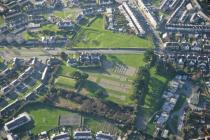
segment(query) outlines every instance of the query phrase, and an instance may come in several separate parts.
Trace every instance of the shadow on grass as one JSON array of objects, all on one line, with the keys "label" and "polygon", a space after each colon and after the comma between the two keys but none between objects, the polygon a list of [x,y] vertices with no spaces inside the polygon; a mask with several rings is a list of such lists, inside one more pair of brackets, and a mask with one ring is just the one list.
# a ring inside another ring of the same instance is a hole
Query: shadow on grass
[{"label": "shadow on grass", "polygon": [[106,89],[94,82],[87,80],[84,85],[84,87],[87,91],[91,93],[91,95],[96,96],[95,93],[97,90],[101,90],[104,94],[108,95]]}]

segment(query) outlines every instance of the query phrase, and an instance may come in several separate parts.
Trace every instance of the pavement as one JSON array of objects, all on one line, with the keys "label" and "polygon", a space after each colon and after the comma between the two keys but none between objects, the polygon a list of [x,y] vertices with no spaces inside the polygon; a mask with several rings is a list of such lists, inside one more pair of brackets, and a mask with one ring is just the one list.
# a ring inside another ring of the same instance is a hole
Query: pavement
[{"label": "pavement", "polygon": [[3,48],[5,49],[0,49],[0,55],[4,57],[6,60],[10,60],[15,57],[26,59],[30,59],[32,57],[37,57],[42,60],[44,61],[48,58],[52,56],[56,56],[60,55],[61,52],[64,52],[68,54],[72,54],[84,52],[91,53],[111,54],[141,54],[147,49],[145,48],[79,48],[75,49],[75,48],[68,50],[66,50],[62,48],[49,49],[39,48],[20,48],[22,49],[14,48]]}]

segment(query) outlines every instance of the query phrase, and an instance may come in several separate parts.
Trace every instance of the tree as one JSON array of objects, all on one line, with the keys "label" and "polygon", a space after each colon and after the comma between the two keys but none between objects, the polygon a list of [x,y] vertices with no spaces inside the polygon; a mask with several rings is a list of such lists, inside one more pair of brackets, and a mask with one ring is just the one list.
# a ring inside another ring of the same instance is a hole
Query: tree
[{"label": "tree", "polygon": [[71,75],[73,76],[71,77],[77,80],[80,80],[81,79],[81,75],[82,75],[79,71],[74,71]]},{"label": "tree", "polygon": [[87,73],[82,73],[81,76],[81,80],[87,80],[89,76]]},{"label": "tree", "polygon": [[99,88],[101,89],[97,89],[95,92],[96,97],[101,98],[105,98],[107,96],[103,89]]},{"label": "tree", "polygon": [[68,56],[65,52],[61,52],[60,56],[62,60],[67,61],[68,57]]},{"label": "tree", "polygon": [[154,53],[154,49],[147,49],[144,53],[144,61],[151,64],[152,65],[154,65],[156,60],[156,57]]}]

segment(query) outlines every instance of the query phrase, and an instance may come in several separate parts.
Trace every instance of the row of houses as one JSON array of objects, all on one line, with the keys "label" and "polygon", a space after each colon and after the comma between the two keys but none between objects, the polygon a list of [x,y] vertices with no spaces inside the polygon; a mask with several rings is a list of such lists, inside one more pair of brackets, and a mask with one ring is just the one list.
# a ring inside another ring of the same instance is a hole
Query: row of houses
[{"label": "row of houses", "polygon": [[10,121],[6,123],[5,122],[4,129],[4,130],[8,132],[12,132],[14,130],[19,128],[28,123],[32,121],[32,118],[25,112],[23,113],[22,113],[15,118]]},{"label": "row of houses", "polygon": [[159,55],[159,57],[161,60],[166,61],[170,63],[174,64],[180,67],[181,68],[188,68],[192,70],[196,70],[196,69],[201,71],[204,72],[208,72],[210,68],[210,57],[208,55],[192,54],[188,53],[188,54],[183,53],[171,54],[167,53],[169,54],[161,55]]},{"label": "row of houses", "polygon": [[151,11],[147,8],[142,0],[135,0],[137,1],[137,5],[142,14],[146,17],[146,21],[147,19],[149,24],[150,23],[153,28],[156,29],[157,29],[158,25],[157,19],[152,15]]},{"label": "row of houses", "polygon": [[[27,104],[29,102],[34,100],[36,96],[36,94],[40,93],[41,89],[42,91],[47,81],[50,76],[51,72],[51,68],[50,67],[58,64],[58,60],[54,58],[50,58],[49,60],[48,58],[46,62],[47,66],[43,64],[35,59],[31,59],[30,64],[32,65],[36,65],[37,69],[39,69],[39,72],[41,72],[41,76],[40,81],[42,82],[38,85],[30,92],[23,96],[25,97],[21,99],[17,99],[6,106],[0,110],[0,114],[2,118],[3,117],[7,116],[13,112],[20,108],[20,106]],[[44,68],[43,72],[42,70],[44,66]],[[26,80],[29,82],[31,81]],[[30,85],[31,84],[27,83],[28,84]]]},{"label": "row of houses", "polygon": [[183,43],[175,42],[165,42],[164,45],[163,44],[165,50],[172,51],[186,51],[191,52],[189,51],[196,52],[202,52],[200,51],[205,52],[210,52],[210,44],[204,44],[197,42],[193,42],[192,44],[187,42],[181,42]]},{"label": "row of houses", "polygon": [[161,113],[156,122],[156,126],[162,128],[168,119],[170,115],[170,112],[174,109],[174,105],[175,106],[180,95],[179,94],[178,89],[182,88],[182,87],[184,83],[183,80],[184,82],[187,78],[187,76],[183,75],[185,76],[177,75],[173,80],[169,82],[167,90],[165,90],[162,97],[166,100],[165,101],[162,107]]},{"label": "row of houses", "polygon": [[64,37],[61,37],[51,36],[49,37],[42,37],[41,40],[36,39],[32,39],[25,41],[26,42],[21,45],[23,45],[31,47],[42,46],[46,47],[47,46],[53,47],[58,46],[64,46],[67,42],[68,44],[68,38]]},{"label": "row of houses", "polygon": [[122,12],[128,21],[129,22],[129,26],[134,30],[137,35],[143,36],[145,35],[145,31],[144,30],[140,24],[138,20],[135,16],[126,2],[125,2],[120,6],[119,7],[120,11]]},{"label": "row of houses", "polygon": [[70,58],[67,60],[67,64],[73,67],[91,66],[100,66],[102,61],[102,57],[101,54],[93,54],[95,53],[90,54],[85,52],[82,52],[79,56],[78,58],[74,57]]},{"label": "row of houses", "polygon": [[[109,133],[105,133],[101,131],[97,132],[94,137],[92,133],[92,132],[88,130],[78,130],[74,131],[73,135],[73,139],[76,140],[115,140],[115,137]],[[49,139],[49,136],[48,138],[47,132],[41,132],[43,133],[39,134],[39,139],[42,140],[69,140],[71,139],[69,133],[67,132],[61,132],[57,134],[52,134]]]}]

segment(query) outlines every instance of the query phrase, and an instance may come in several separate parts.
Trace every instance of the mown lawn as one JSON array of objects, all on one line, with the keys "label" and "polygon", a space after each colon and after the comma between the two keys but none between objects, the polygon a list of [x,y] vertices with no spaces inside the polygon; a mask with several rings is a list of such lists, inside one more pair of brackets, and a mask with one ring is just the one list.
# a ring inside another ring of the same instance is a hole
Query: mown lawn
[{"label": "mown lawn", "polygon": [[[146,95],[144,99],[144,105],[141,107],[140,112],[140,113],[143,117],[146,120],[150,119],[154,114],[155,112],[156,114],[158,110],[159,111],[164,102],[163,98],[162,97],[163,91],[165,90],[165,86],[166,88],[168,81],[173,77],[167,77],[159,75],[156,72],[156,68],[154,67],[153,66],[150,70],[150,74],[151,76],[149,86],[149,91]],[[155,125],[151,122],[150,121],[147,127],[147,132],[153,132],[154,126]]]},{"label": "mown lawn", "polygon": [[[61,109],[46,105],[46,104],[39,103],[35,103],[25,107],[20,111],[23,112],[28,112],[29,114],[32,118],[34,122],[33,128],[32,129],[32,133],[37,134],[43,131],[49,130],[53,128],[58,126],[59,118],[60,115],[74,115],[78,113],[73,113],[64,109]],[[101,120],[101,119],[88,116],[83,116],[84,118],[84,126],[85,126],[89,128],[94,132],[96,132],[100,130],[104,130],[107,126],[110,126],[106,128],[111,128],[116,131],[120,131],[118,128],[112,125],[105,120]],[[107,129],[106,129],[107,131],[112,132],[111,130]]]},{"label": "mown lawn", "polygon": [[36,134],[40,133],[40,132],[48,130],[53,128],[57,126],[58,126],[59,116],[61,115],[68,114],[70,115],[74,113],[68,111],[56,108],[43,104],[37,103],[38,104],[33,104],[24,108],[23,108],[21,112],[28,112],[32,118],[34,122],[34,126],[32,130],[33,133]]},{"label": "mown lawn", "polygon": [[91,129],[93,132],[98,132],[99,130],[105,132],[110,132],[112,134],[120,134],[121,132],[121,130],[112,124],[107,122],[108,121],[98,119],[96,118],[86,117],[84,120],[84,126]]},{"label": "mown lawn", "polygon": [[77,70],[78,69],[72,68],[74,67],[67,66],[65,62],[63,62],[60,66],[58,71],[58,75],[70,77],[72,73],[73,72]]},{"label": "mown lawn", "polygon": [[140,66],[144,66],[145,64],[144,60],[144,56],[143,53],[141,54],[123,54],[113,55],[109,55],[107,56],[107,60],[114,62],[112,63],[117,63],[127,65],[135,68],[139,68]]},{"label": "mown lawn", "polygon": [[78,9],[74,8],[67,8],[61,11],[57,11],[53,12],[53,14],[51,15],[57,16],[61,18],[65,18],[70,17],[72,19],[76,19],[76,15],[77,16],[79,12],[78,13]]},{"label": "mown lawn", "polygon": [[53,24],[47,24],[49,25],[42,26],[41,29],[43,30],[56,32],[60,30],[59,29],[57,25]]},{"label": "mown lawn", "polygon": [[4,21],[3,17],[1,15],[0,18],[0,26],[4,25],[5,22]]},{"label": "mown lawn", "polygon": [[115,33],[111,31],[107,30],[104,29],[103,17],[99,17],[88,27],[81,27],[81,28],[75,37],[73,43],[74,47],[83,48],[149,48],[153,47],[153,43],[152,43],[151,39],[145,38],[140,38],[135,35],[131,35],[123,33]]},{"label": "mown lawn", "polygon": [[73,79],[68,77],[60,76],[56,78],[55,81],[55,87],[57,87],[67,89],[75,89],[76,84],[76,80]]}]

